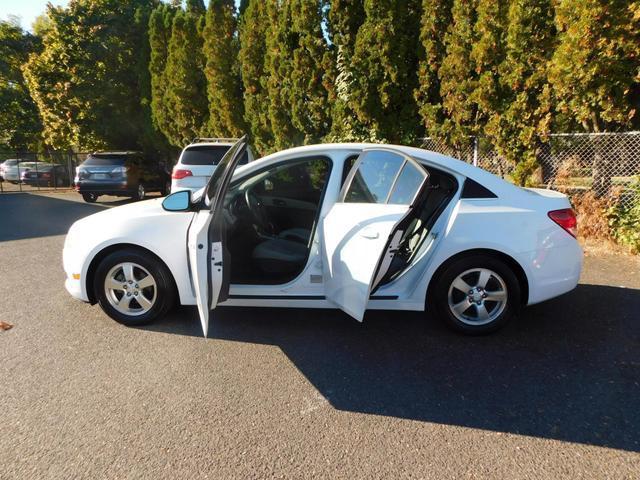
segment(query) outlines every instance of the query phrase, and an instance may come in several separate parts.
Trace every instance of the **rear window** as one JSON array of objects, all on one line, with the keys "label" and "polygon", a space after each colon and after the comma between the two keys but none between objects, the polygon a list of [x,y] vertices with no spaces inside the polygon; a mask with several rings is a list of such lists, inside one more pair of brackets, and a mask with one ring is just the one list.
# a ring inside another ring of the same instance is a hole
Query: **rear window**
[{"label": "rear window", "polygon": [[[230,147],[229,145],[203,145],[186,148],[183,153],[181,158],[180,163],[184,165],[199,165],[203,166],[210,165],[217,165]],[[248,161],[248,153],[245,151],[242,158],[239,163],[245,165]]]},{"label": "rear window", "polygon": [[87,158],[83,163],[83,165],[88,166],[123,166],[127,157],[123,155],[105,155],[95,154],[87,157]]}]

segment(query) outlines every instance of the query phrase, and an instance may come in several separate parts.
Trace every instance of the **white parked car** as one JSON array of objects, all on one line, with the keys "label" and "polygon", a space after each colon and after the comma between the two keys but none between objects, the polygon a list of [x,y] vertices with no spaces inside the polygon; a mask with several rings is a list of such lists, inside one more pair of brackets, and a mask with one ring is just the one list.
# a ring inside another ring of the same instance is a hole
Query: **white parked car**
[{"label": "white parked car", "polygon": [[13,167],[16,167],[19,161],[20,160],[14,159],[8,159],[0,163],[0,180],[5,180],[5,171],[6,171]]},{"label": "white parked car", "polygon": [[76,299],[99,304],[109,316],[129,326],[150,322],[164,314],[176,300],[183,305],[197,305],[206,337],[211,310],[220,304],[237,306],[339,308],[361,322],[367,309],[433,311],[453,328],[470,334],[490,332],[504,325],[522,306],[538,303],[574,289],[579,279],[583,255],[576,238],[576,219],[566,196],[556,191],[520,188],[478,168],[446,156],[416,148],[365,144],[326,144],[287,149],[236,169],[247,147],[244,137],[225,154],[206,187],[195,194],[182,190],[167,197],[113,208],[74,222],[66,238],[63,255],[67,289]]},{"label": "white parked car", "polygon": [[[233,138],[196,138],[194,141],[183,149],[175,166],[172,171],[171,192],[175,192],[181,190],[188,190],[195,191],[204,187],[215,170],[220,161],[224,155],[238,140]],[[247,148],[240,162],[241,166],[254,160],[253,155],[250,148]]]},{"label": "white parked car", "polygon": [[48,167],[49,164],[42,162],[36,162],[17,160],[8,160],[3,163],[2,174],[3,179],[8,182],[17,184],[21,182],[22,176],[25,172],[36,169],[40,167]]}]

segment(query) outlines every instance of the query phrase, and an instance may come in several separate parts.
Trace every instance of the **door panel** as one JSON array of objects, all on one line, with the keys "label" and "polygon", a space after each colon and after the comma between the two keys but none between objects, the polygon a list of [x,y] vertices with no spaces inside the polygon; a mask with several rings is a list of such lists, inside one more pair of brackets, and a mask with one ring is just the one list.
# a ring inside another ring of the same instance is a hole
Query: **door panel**
[{"label": "door panel", "polygon": [[345,203],[336,203],[322,223],[325,296],[358,321],[362,321],[369,297],[370,288],[379,259],[396,224],[401,220],[408,210],[408,205],[376,205],[374,214],[370,204]]},{"label": "door panel", "polygon": [[224,199],[230,183],[231,178],[246,148],[246,135],[226,152],[208,183],[203,196],[203,201],[198,207],[188,231],[187,245],[189,257],[189,261],[198,310],[204,336],[208,334],[210,311],[215,308],[219,300],[223,301],[227,295],[229,287],[228,265],[223,244],[225,236],[223,216]]},{"label": "door panel", "polygon": [[[209,209],[203,209],[196,213],[188,232],[188,248],[190,267],[192,275],[193,285],[195,291],[199,316],[205,338],[208,333],[209,319],[210,309],[215,308],[215,303],[212,304],[213,296],[217,297],[217,288],[212,287],[221,284],[221,274],[215,275],[210,274],[214,272],[219,273],[213,268],[211,257],[209,252],[210,246],[208,238],[212,216]],[[215,291],[215,295],[211,295]]]},{"label": "door panel", "polygon": [[426,182],[429,174],[412,159],[399,152],[384,147],[364,150],[349,174],[340,198],[322,221],[324,282],[326,298],[357,320],[362,321],[371,292],[383,278],[392,262],[409,219],[414,217],[413,204]]}]

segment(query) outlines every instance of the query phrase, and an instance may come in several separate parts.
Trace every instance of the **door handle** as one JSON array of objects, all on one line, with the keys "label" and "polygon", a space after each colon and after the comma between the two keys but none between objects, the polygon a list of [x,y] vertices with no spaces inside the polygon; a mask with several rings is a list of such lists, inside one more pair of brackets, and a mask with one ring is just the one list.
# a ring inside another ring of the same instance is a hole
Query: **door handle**
[{"label": "door handle", "polygon": [[379,232],[371,229],[366,229],[362,231],[361,231],[360,235],[365,238],[370,239],[375,239],[379,238]]},{"label": "door handle", "polygon": [[276,206],[285,206],[286,204],[287,203],[283,200],[279,199],[273,199],[273,204]]}]

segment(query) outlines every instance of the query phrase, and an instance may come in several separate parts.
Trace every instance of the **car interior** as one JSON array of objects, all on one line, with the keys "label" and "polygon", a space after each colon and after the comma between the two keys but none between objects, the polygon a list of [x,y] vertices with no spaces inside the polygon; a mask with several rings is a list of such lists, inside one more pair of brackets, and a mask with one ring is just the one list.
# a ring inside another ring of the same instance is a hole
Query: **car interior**
[{"label": "car interior", "polygon": [[[314,156],[289,161],[276,167],[268,167],[232,184],[225,198],[225,215],[226,245],[231,258],[230,282],[236,284],[282,284],[294,280],[305,268],[332,164],[328,157]],[[457,190],[457,182],[453,176],[429,167],[425,186],[414,202],[415,215],[406,218],[400,227],[404,231],[396,254],[387,273],[379,284],[387,283],[395,278],[414,260],[435,222]],[[344,183],[358,156],[354,154],[345,160],[342,177]],[[346,198],[345,201],[358,201]]]},{"label": "car interior", "polygon": [[436,221],[445,209],[456,192],[459,184],[453,176],[433,168],[427,168],[429,176],[424,187],[414,202],[414,209],[415,215],[408,216],[398,227],[403,233],[396,252],[388,270],[377,286],[381,286],[393,280],[411,264],[415,259],[433,227]]},{"label": "car interior", "polygon": [[315,156],[290,161],[258,172],[231,185],[225,200],[226,244],[231,258],[230,281],[236,284],[282,284],[293,280],[304,268],[310,251],[313,234],[317,224],[320,208],[331,169],[331,161],[327,157]]}]

